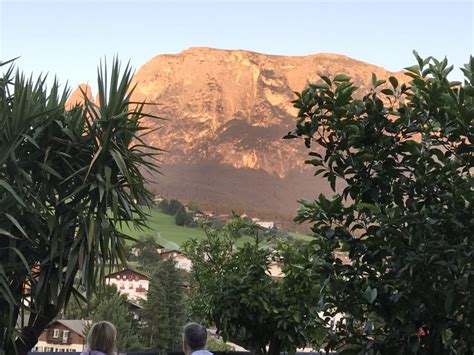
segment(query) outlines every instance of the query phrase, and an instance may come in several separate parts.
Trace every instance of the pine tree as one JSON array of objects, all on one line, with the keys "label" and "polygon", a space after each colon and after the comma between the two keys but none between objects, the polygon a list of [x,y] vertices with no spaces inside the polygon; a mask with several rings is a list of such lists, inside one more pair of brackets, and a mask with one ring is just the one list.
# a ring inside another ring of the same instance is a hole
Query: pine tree
[{"label": "pine tree", "polygon": [[184,226],[186,221],[186,212],[184,208],[185,207],[180,207],[177,211],[175,215],[175,224],[179,226]]},{"label": "pine tree", "polygon": [[181,349],[181,329],[185,321],[185,307],[184,302],[183,279],[173,260],[165,260],[158,263],[151,277],[147,300],[144,304],[142,320],[145,324],[143,331],[144,341],[148,349],[163,351],[175,351]]},{"label": "pine tree", "polygon": [[148,235],[136,243],[134,247],[138,249],[138,262],[142,267],[147,269],[151,267],[156,263],[159,258],[158,251],[157,251],[160,246],[156,240],[156,237],[152,236],[153,235]]},{"label": "pine tree", "polygon": [[106,320],[114,324],[117,330],[117,350],[121,351],[142,350],[143,348],[139,336],[139,326],[137,320],[134,319],[133,315],[130,311],[127,299],[125,295],[120,295],[117,293],[110,298],[102,299],[95,309],[90,315],[90,319],[94,322]]}]

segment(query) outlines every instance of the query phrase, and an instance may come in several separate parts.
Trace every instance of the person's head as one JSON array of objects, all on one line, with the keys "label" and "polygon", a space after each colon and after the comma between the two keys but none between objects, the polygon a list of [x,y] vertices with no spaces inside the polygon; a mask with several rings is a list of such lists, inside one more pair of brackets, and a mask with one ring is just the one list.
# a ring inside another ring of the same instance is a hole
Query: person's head
[{"label": "person's head", "polygon": [[195,323],[189,323],[184,326],[183,333],[183,350],[186,355],[188,355],[195,351],[200,350],[205,348],[207,340],[207,332],[206,328],[199,324]]},{"label": "person's head", "polygon": [[107,354],[111,354],[115,351],[116,343],[116,338],[117,332],[115,327],[112,323],[105,321],[101,321],[92,325],[87,337],[88,345],[90,350],[100,351]]}]

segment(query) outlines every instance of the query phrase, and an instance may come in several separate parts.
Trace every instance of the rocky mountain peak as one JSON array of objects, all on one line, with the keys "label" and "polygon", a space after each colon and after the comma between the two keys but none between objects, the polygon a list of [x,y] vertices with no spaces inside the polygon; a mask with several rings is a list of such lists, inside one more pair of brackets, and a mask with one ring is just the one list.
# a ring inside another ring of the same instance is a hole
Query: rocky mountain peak
[{"label": "rocky mountain peak", "polygon": [[[272,215],[294,216],[297,207],[296,200],[302,197],[311,198],[316,193],[329,190],[303,165],[308,153],[295,141],[283,141],[281,137],[294,128],[296,111],[290,102],[296,98],[294,91],[301,91],[311,82],[319,81],[321,75],[332,76],[343,74],[350,76],[359,88],[359,96],[370,89],[372,72],[379,78],[387,78],[393,74],[401,81],[405,81],[401,72],[391,73],[382,68],[341,55],[326,53],[303,56],[268,55],[244,50],[226,50],[201,47],[193,47],[176,54],[165,54],[154,57],[138,70],[133,80],[137,85],[133,98],[157,104],[148,108],[152,113],[167,119],[163,121],[148,121],[147,125],[161,128],[148,138],[150,143],[168,151],[163,157],[163,176],[156,177],[155,190],[168,197],[205,204],[215,210],[220,205],[242,211],[256,210],[262,215],[270,211]],[[70,102],[77,101],[77,90],[71,96]],[[81,86],[89,97],[90,87]]]}]

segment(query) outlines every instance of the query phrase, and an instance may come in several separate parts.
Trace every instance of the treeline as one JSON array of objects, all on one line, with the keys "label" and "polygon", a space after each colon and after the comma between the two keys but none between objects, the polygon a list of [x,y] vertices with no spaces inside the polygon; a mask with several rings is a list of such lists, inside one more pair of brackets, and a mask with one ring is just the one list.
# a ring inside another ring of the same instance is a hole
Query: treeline
[{"label": "treeline", "polygon": [[188,212],[186,208],[180,201],[173,199],[169,200],[163,199],[158,205],[159,209],[164,213],[175,217],[175,224],[179,226],[194,227],[198,226],[194,218],[194,212]]}]

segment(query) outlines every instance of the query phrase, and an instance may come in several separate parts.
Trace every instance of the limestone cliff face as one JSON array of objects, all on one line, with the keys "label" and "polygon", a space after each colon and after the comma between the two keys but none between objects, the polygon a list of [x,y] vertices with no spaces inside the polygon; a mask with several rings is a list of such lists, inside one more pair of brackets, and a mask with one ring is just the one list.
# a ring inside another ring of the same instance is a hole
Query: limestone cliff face
[{"label": "limestone cliff face", "polygon": [[340,55],[330,54],[320,54],[304,56],[277,56],[239,50],[222,50],[206,48],[192,48],[175,55],[159,55],[140,68],[134,78],[138,84],[134,98],[159,104],[151,110],[169,121],[159,123],[162,127],[151,140],[153,144],[171,151],[164,159],[170,163],[188,163],[203,160],[215,160],[235,168],[261,169],[270,174],[284,179],[292,169],[304,169],[304,157],[297,142],[282,141],[281,137],[293,128],[295,113],[291,103],[295,98],[294,91],[302,91],[309,82],[318,82],[320,74],[332,76],[343,73],[351,76],[362,92],[368,90],[371,74],[375,73],[379,79],[394,75],[381,68]]},{"label": "limestone cliff face", "polygon": [[71,92],[67,101],[66,106],[68,108],[70,108],[76,105],[76,104],[80,104],[84,102],[84,95],[92,102],[94,102],[90,85],[83,83],[78,86],[75,90]]},{"label": "limestone cliff face", "polygon": [[[169,151],[161,157],[163,161],[162,170],[164,174],[151,179],[157,182],[151,188],[169,198],[175,198],[217,211],[229,212],[231,209],[281,221],[294,218],[298,198],[314,198],[317,193],[330,193],[326,183],[314,177],[312,171],[303,165],[308,153],[299,141],[285,141],[280,138],[294,128],[296,112],[291,103],[295,98],[294,91],[302,91],[309,82],[317,82],[321,75],[334,76],[338,74],[348,74],[359,88],[359,95],[369,90],[372,72],[379,78],[387,78],[394,74],[403,82],[403,73],[390,73],[382,68],[340,55],[330,54],[320,54],[304,56],[275,56],[240,50],[224,50],[205,48],[192,48],[175,55],[159,55],[152,59],[138,70],[134,78],[137,85],[133,98],[155,104],[148,109],[167,121],[148,121],[147,125],[161,128],[147,138],[152,145]],[[71,96],[71,100],[77,100],[77,92]],[[83,89],[92,98],[89,90],[85,85]]]}]

